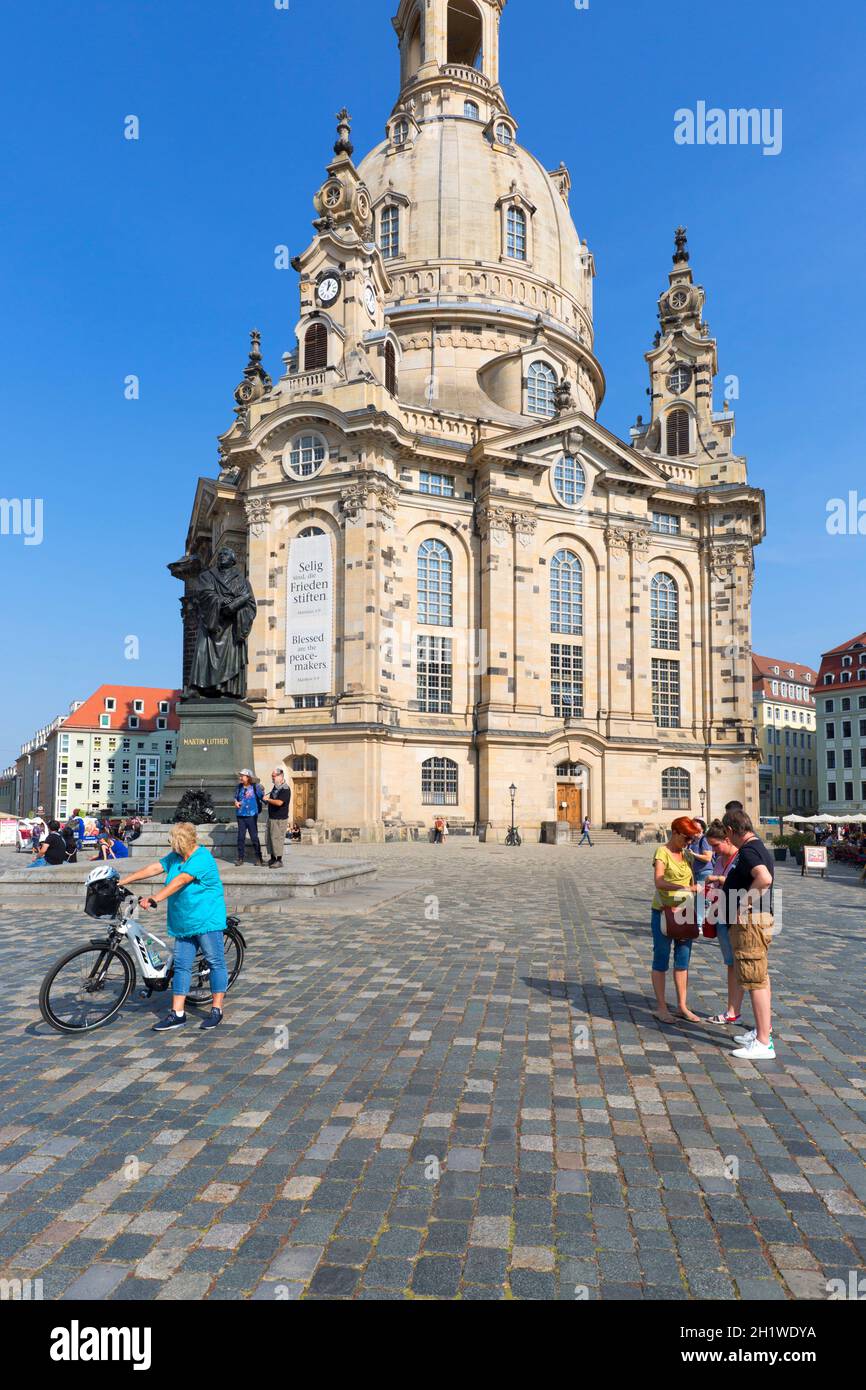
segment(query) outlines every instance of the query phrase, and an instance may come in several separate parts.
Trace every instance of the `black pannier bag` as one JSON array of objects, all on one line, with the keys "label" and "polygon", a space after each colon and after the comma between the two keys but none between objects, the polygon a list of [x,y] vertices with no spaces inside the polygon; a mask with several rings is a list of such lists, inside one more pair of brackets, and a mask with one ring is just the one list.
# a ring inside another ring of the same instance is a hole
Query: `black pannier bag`
[{"label": "black pannier bag", "polygon": [[121,891],[116,878],[105,878],[88,885],[86,894],[85,913],[94,919],[100,919],[114,916],[119,908],[121,900]]}]

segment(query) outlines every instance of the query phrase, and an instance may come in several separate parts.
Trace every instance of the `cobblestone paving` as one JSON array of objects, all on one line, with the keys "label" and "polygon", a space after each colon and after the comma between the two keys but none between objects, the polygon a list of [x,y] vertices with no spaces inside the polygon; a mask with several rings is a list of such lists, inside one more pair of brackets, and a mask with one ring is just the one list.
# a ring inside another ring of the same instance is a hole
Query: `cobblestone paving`
[{"label": "cobblestone paving", "polygon": [[[248,963],[222,1029],[156,1037],[149,1032],[158,1003],[135,1000],[113,1026],[82,1041],[53,1034],[40,1022],[36,1001],[40,979],[50,960],[91,933],[84,917],[0,912],[4,991],[0,1149],[0,1276],[42,1279],[45,1299],[503,1299],[824,1299],[829,1279],[863,1278],[866,1263],[865,890],[851,881],[824,883],[783,870],[784,929],[773,950],[778,1059],[758,1066],[732,1059],[726,1030],[711,1025],[663,1027],[649,1013],[648,849],[512,849],[454,845],[373,848],[384,877],[405,876],[405,892],[368,915],[303,903],[283,918],[247,917]],[[721,1007],[723,970],[716,946],[698,944],[690,1003],[702,1015]]]}]

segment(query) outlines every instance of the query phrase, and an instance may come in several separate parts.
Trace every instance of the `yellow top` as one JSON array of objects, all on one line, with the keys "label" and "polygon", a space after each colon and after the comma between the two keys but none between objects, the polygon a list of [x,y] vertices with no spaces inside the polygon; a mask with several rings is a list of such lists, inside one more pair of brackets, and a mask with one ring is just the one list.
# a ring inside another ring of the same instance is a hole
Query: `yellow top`
[{"label": "yellow top", "polygon": [[[676,859],[666,845],[657,849],[653,863],[662,862],[665,878],[668,882],[684,884],[684,890],[694,882],[691,863],[684,857]],[[685,891],[666,891],[657,889],[651,906],[656,910],[676,906],[692,895]]]}]

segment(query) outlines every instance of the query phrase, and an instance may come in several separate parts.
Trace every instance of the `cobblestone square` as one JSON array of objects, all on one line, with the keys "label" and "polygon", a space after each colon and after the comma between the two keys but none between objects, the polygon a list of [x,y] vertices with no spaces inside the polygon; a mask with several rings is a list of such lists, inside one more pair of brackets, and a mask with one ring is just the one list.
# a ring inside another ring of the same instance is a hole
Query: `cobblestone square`
[{"label": "cobblestone square", "polygon": [[[363,848],[379,866],[379,899],[295,902],[284,916],[247,915],[248,959],[220,1030],[157,1037],[149,1030],[166,1001],[132,999],[114,1025],[81,1040],[53,1034],[39,1018],[37,988],[51,960],[96,933],[82,913],[0,911],[0,951],[5,979],[0,1146],[0,1275],[40,1281],[47,1300],[316,1299],[820,1299],[866,1275],[866,1004],[863,999],[866,891],[852,876],[802,880],[792,866],[779,868],[784,926],[771,954],[778,1059],[758,1066],[732,1059],[728,1030],[708,1024],[663,1027],[651,1016],[649,910],[652,848],[610,843],[587,850],[452,844]],[[723,968],[716,943],[700,942],[693,955],[690,1004],[703,1017],[724,1005]]]}]

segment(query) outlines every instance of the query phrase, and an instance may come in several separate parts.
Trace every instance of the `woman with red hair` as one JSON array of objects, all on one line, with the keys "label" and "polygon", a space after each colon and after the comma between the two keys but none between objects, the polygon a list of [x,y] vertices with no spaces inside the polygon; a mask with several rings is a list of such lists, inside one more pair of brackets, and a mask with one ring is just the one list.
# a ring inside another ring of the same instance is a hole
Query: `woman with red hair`
[{"label": "woman with red hair", "polygon": [[666,978],[669,971],[672,947],[674,952],[674,977],[677,1000],[677,1017],[693,1022],[701,1021],[687,1006],[688,971],[692,944],[691,940],[675,940],[666,935],[664,929],[664,908],[677,908],[694,896],[697,890],[691,861],[686,852],[687,846],[702,834],[701,826],[690,817],[681,817],[673,822],[668,843],[657,850],[654,859],[655,896],[653,900],[651,921],[653,940],[652,982],[657,1006],[656,1017],[664,1023],[676,1022],[666,1002]]}]

